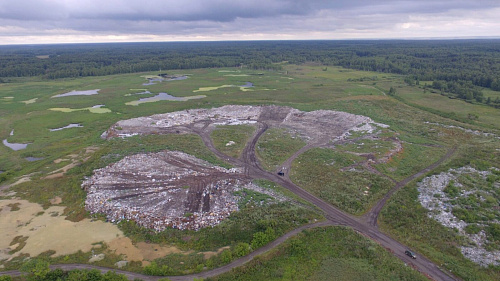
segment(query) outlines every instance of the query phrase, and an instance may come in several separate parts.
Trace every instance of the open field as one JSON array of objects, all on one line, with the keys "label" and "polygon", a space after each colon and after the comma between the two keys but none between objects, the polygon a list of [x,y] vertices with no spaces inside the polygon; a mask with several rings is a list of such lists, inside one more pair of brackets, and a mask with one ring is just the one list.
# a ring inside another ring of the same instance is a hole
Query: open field
[{"label": "open field", "polygon": [[273,129],[267,131],[259,141],[257,144],[257,154],[261,160],[261,164],[265,169],[270,171],[281,170],[281,164],[283,163],[297,151],[307,143],[301,139],[300,136],[288,131],[285,129]]},{"label": "open field", "polygon": [[247,142],[252,134],[254,133],[255,129],[254,127],[247,125],[226,125],[224,126],[218,126],[212,131],[211,136],[213,140],[215,148],[231,157],[236,158],[240,157]]},{"label": "open field", "polygon": [[359,156],[345,153],[339,153],[326,148],[320,149],[316,148],[310,150],[303,154],[293,163],[291,178],[295,183],[335,206],[350,213],[357,214],[361,214],[367,211],[375,201],[379,199],[389,190],[394,186],[393,182],[383,176],[375,174],[364,167],[359,165],[364,159]]},{"label": "open field", "polygon": [[[102,215],[95,215],[96,221],[90,223],[91,216],[85,209],[86,192],[81,188],[82,182],[93,175],[94,170],[107,167],[136,155],[159,153],[165,150],[183,152],[214,165],[229,169],[249,160],[246,145],[254,134],[261,132],[255,146],[260,166],[275,174],[280,166],[290,169],[283,177],[346,212],[356,215],[364,214],[393,187],[440,159],[454,146],[458,151],[430,174],[470,165],[477,169],[500,168],[499,110],[426,92],[415,86],[404,86],[401,76],[303,64],[299,65],[284,65],[284,71],[259,71],[225,68],[231,75],[218,69],[199,69],[168,72],[178,76],[189,74],[187,79],[146,83],[145,75],[153,79],[158,73],[140,73],[48,81],[35,78],[19,78],[0,85],[0,138],[11,143],[28,144],[26,149],[15,151],[2,145],[0,151],[1,219],[11,220],[34,205],[25,222],[50,221],[55,228],[88,223],[114,229],[103,231],[97,229],[94,241],[81,241],[84,246],[65,247],[64,255],[58,257],[57,245],[46,243],[47,237],[14,225],[3,248],[19,256],[8,262],[0,258],[0,264],[13,268],[19,267],[22,257],[39,255],[53,262],[72,262],[87,263],[93,244],[101,242],[103,249],[93,251],[107,255],[99,264],[112,267],[120,259],[143,262],[129,265],[125,269],[175,275],[197,272],[223,265],[291,230],[312,221],[324,219],[317,209],[270,181],[258,183],[290,199],[282,203],[270,195],[246,189],[239,190],[238,212],[233,212],[218,226],[197,231],[169,229],[157,233],[127,220],[117,225],[106,223]],[[483,268],[466,259],[459,250],[465,243],[452,231],[432,220],[417,199],[416,179],[396,193],[383,210],[379,220],[382,229],[464,280],[498,280],[499,267]],[[320,237],[307,251],[320,253],[315,261],[302,256],[285,261],[290,245],[307,238],[297,238],[263,258],[263,265],[250,264],[236,273],[243,278],[281,278],[287,276],[299,261],[307,267],[297,269],[305,278],[320,279],[327,274],[337,274],[339,278],[374,277],[390,268],[390,275],[420,279],[400,265],[392,269],[388,252],[367,250],[373,243],[336,228],[325,232],[349,236],[347,249],[360,255],[342,259],[321,251],[330,244],[319,230],[312,230],[307,234]],[[285,120],[289,111],[247,120],[261,124],[216,125],[220,116],[202,116],[197,124],[166,131],[156,119],[143,119],[147,134],[139,134],[118,121],[172,112],[189,111],[196,117],[197,109],[210,109],[230,105],[277,105],[302,111]],[[329,127],[328,123],[339,118],[333,115],[315,115],[317,110],[337,110],[360,116],[359,122],[337,122],[346,125]],[[184,101],[161,100],[131,106],[126,103],[156,96],[159,92],[185,99]],[[77,90],[85,91],[99,89],[98,95],[51,97]],[[202,99],[190,99],[198,89],[208,89]],[[480,229],[488,232],[492,220],[480,220]],[[130,137],[104,140],[100,136],[106,131],[116,136]],[[41,252],[30,251],[36,243],[44,243],[48,246]],[[278,264],[284,271],[263,270],[260,274],[254,268],[269,268]],[[224,87],[220,85],[244,85],[248,82],[254,83],[252,88]],[[369,118],[374,130],[368,133],[363,118]],[[392,85],[398,90],[396,98],[386,95]],[[254,176],[253,169],[241,171],[240,177]],[[7,190],[7,186],[24,176],[25,181]],[[91,108],[102,105],[94,109],[110,111],[102,114],[92,113]],[[375,258],[388,261],[381,266],[372,263]],[[492,241],[489,248],[496,249],[499,242]],[[340,276],[338,268],[351,268]],[[57,208],[58,216],[48,215]],[[478,115],[477,119],[470,119],[469,114]],[[115,237],[101,237],[106,232]],[[497,193],[488,195],[498,200]],[[217,154],[208,144],[223,154]],[[62,129],[71,124],[80,125]]]},{"label": "open field", "polygon": [[[449,97],[428,91],[424,93],[424,90],[419,88],[407,86],[401,86],[397,88],[398,97],[399,97],[409,104],[414,104],[433,111],[439,112],[452,118],[469,121],[473,124],[499,130],[500,126],[498,120],[500,120],[500,111],[493,107],[485,105],[473,104],[457,99],[450,99]],[[486,91],[485,97],[490,97],[494,99],[500,95],[499,92],[488,90],[490,91]],[[471,119],[475,114],[479,117]]]},{"label": "open field", "polygon": [[231,272],[207,280],[346,280],[428,280],[419,274],[410,267],[395,259],[378,245],[350,230],[340,227],[328,227],[306,231],[258,259]]}]

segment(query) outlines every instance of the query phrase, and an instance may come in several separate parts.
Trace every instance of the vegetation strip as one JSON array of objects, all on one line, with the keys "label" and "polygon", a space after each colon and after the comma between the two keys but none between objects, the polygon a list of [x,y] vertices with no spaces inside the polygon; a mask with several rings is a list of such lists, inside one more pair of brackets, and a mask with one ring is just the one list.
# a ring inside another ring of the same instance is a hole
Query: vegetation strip
[{"label": "vegetation strip", "polygon": [[[125,275],[131,280],[138,278],[146,281],[150,280],[155,281],[166,277],[173,281],[179,281],[192,280],[195,278],[205,278],[215,276],[229,271],[234,268],[238,267],[250,261],[257,256],[262,254],[278,246],[291,237],[296,235],[307,229],[332,225],[330,221],[326,221],[302,226],[289,232],[284,235],[251,253],[224,266],[208,271],[197,274],[181,276],[152,276],[120,270],[85,264],[55,264],[50,266],[51,269],[62,269],[66,271],[76,269],[95,269],[99,270],[103,273],[110,271]],[[15,276],[20,276],[24,273],[17,270],[13,270],[11,271],[6,271],[0,272],[0,276],[6,275]]]}]

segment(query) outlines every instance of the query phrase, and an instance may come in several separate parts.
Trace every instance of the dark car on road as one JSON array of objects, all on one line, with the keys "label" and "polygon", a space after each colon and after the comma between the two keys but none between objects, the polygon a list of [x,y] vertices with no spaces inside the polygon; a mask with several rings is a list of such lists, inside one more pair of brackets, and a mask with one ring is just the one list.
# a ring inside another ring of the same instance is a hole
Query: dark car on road
[{"label": "dark car on road", "polygon": [[406,255],[414,259],[416,259],[417,256],[412,251],[406,250],[405,253]]}]

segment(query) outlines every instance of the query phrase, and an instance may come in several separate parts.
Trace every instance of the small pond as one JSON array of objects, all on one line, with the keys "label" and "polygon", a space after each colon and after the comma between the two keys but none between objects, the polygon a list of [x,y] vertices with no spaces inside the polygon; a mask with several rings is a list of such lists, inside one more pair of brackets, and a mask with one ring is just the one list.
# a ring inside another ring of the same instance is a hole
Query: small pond
[{"label": "small pond", "polygon": [[56,111],[64,112],[66,113],[79,111],[83,111],[87,110],[91,112],[91,113],[95,113],[99,114],[104,113],[108,113],[112,112],[111,110],[107,108],[102,108],[106,105],[95,105],[95,106],[84,108],[77,109],[65,108],[49,108],[49,110]]},{"label": "small pond", "polygon": [[243,85],[239,86],[236,87],[248,88],[249,87],[254,87],[254,84],[251,82],[247,82]]},{"label": "small pond", "polygon": [[97,92],[101,90],[99,89],[95,89],[95,90],[77,91],[75,90],[67,93],[55,95],[56,96],[52,96],[52,98],[62,97],[71,96],[87,96],[100,94]]},{"label": "small pond", "polygon": [[[3,144],[8,147],[15,151],[19,150],[26,149],[29,143],[28,144],[14,143],[9,143],[6,138],[4,141],[3,139]],[[13,136],[14,134],[14,130],[11,130],[10,134],[8,135]]]},{"label": "small pond", "polygon": [[49,129],[51,132],[58,131],[70,128],[84,127],[82,125],[74,123],[72,123],[68,125],[63,127],[53,129]]},{"label": "small pond", "polygon": [[124,95],[126,96],[139,95],[152,94],[151,92],[146,90],[146,91],[136,93]]},{"label": "small pond", "polygon": [[4,145],[10,148],[15,151],[22,150],[27,148],[28,144],[16,143],[9,143],[6,138],[5,140],[4,138],[3,143]]},{"label": "small pond", "polygon": [[142,98],[137,101],[135,101],[127,102],[126,105],[138,105],[142,103],[154,102],[159,101],[165,100],[170,101],[185,101],[193,99],[199,99],[207,97],[205,95],[201,95],[185,97],[176,97],[166,93],[159,93],[158,95],[151,97],[146,98]]},{"label": "small pond", "polygon": [[39,161],[39,160],[43,160],[44,158],[31,157],[27,157],[24,159],[30,162]]}]

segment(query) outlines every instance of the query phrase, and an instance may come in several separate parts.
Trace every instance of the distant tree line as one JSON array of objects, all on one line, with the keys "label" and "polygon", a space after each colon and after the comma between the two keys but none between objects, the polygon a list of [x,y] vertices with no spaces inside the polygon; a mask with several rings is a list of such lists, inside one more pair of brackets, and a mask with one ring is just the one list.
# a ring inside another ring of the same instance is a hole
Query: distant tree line
[{"label": "distant tree line", "polygon": [[48,79],[71,77],[98,76],[123,73],[177,69],[232,67],[244,66],[251,69],[280,70],[282,61],[297,64],[308,62],[315,62],[327,65],[335,65],[353,69],[406,75],[412,81],[434,81],[433,88],[455,94],[459,98],[486,102],[480,92],[482,87],[500,91],[500,40],[373,40],[369,41],[260,41],[238,42],[190,42],[144,43],[80,44],[13,46],[0,46],[0,84],[7,77],[41,76]]}]

